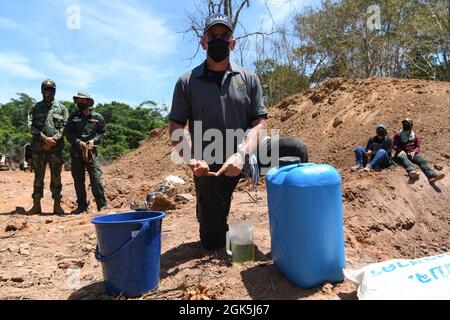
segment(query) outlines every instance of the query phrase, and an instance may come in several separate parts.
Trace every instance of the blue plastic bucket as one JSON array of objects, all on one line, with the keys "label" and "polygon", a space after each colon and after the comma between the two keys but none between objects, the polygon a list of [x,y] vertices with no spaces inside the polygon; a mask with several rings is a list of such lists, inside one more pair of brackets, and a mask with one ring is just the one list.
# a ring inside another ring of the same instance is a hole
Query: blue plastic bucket
[{"label": "blue plastic bucket", "polygon": [[113,296],[138,297],[158,287],[160,276],[161,228],[165,212],[128,212],[126,213],[116,214],[97,217],[91,220],[96,229],[98,244],[96,250],[96,259],[102,263],[102,267],[106,294]]}]

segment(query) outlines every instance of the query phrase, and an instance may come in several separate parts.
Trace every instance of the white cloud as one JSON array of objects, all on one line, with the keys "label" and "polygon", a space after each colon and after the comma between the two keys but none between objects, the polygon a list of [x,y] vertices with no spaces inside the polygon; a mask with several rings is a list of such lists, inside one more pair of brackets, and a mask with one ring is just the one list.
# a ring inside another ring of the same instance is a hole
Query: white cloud
[{"label": "white cloud", "polygon": [[11,20],[6,18],[0,17],[0,28],[7,29],[17,29],[18,27],[18,26],[15,22]]},{"label": "white cloud", "polygon": [[140,53],[151,54],[159,57],[175,51],[173,44],[178,42],[179,36],[170,30],[166,24],[166,22],[151,11],[148,6],[133,2],[132,4],[116,1],[99,1],[94,7],[86,4],[81,5],[81,29],[89,36],[94,37],[104,42],[109,43],[122,49],[126,48],[131,53],[137,51]]},{"label": "white cloud", "polygon": [[73,59],[70,64],[65,62],[54,54],[49,52],[47,52],[42,55],[42,63],[45,64],[46,68],[55,79],[61,79],[60,82],[73,87],[85,90],[91,87],[100,75],[101,69],[94,64],[78,63]]},{"label": "white cloud", "polygon": [[8,53],[4,53],[0,52],[0,70],[3,70],[7,72],[9,76],[20,78],[29,79],[37,79],[45,77],[40,71],[36,70],[29,66],[29,62],[28,59],[21,55],[17,54]]}]

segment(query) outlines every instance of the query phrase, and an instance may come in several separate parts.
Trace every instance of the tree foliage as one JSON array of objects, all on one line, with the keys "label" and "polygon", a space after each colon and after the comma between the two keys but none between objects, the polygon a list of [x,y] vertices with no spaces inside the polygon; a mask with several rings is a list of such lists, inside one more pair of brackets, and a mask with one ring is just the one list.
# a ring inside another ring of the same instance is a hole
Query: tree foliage
[{"label": "tree foliage", "polygon": [[[167,122],[167,106],[158,106],[154,101],[145,101],[139,106],[135,108],[123,103],[113,102],[106,104],[99,104],[93,109],[104,116],[107,124],[107,134],[105,140],[99,147],[100,155],[103,160],[113,160],[121,155],[139,147],[140,142],[148,137],[149,132],[156,128],[165,126]],[[31,141],[31,136],[28,132],[27,123],[27,113],[30,107],[34,105],[36,101],[24,93],[19,93],[18,97],[3,105],[0,105],[0,153],[5,153],[10,154],[13,158],[17,158],[19,150],[23,145]],[[70,112],[76,111],[77,107],[73,102],[63,101],[63,103]],[[65,144],[64,157],[66,161],[69,160],[70,148],[69,142]]]},{"label": "tree foliage", "polygon": [[[261,80],[269,106],[279,102],[299,89],[313,86],[320,82],[333,77],[361,78],[376,77],[416,78],[445,81],[450,81],[450,15],[449,0],[380,0],[376,2],[369,0],[324,0],[318,9],[307,8],[294,18],[294,36],[288,37],[285,32],[273,39],[268,43],[257,44],[256,49],[258,56],[255,66]],[[374,4],[379,10],[379,21],[374,19],[376,12],[372,9]]]}]

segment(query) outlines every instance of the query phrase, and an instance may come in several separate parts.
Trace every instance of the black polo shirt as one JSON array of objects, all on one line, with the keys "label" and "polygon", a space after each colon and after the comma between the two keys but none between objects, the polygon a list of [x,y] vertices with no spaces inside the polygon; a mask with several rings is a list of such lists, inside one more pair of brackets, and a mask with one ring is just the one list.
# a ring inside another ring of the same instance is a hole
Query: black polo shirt
[{"label": "black polo shirt", "polygon": [[[227,145],[226,133],[227,129],[248,131],[251,127],[251,123],[258,118],[267,118],[267,111],[263,102],[262,90],[260,82],[256,74],[242,67],[231,63],[223,78],[222,85],[218,86],[213,76],[206,67],[206,61],[204,63],[180,77],[175,87],[169,119],[183,125],[189,122],[189,131],[191,135],[193,150],[197,148],[194,137],[199,132],[194,132],[194,122],[201,121],[201,137],[209,129],[217,129],[221,131],[224,137],[223,142]],[[203,141],[201,148],[203,150],[214,141]],[[241,141],[234,141],[234,152]],[[231,154],[227,153],[224,160]]]}]

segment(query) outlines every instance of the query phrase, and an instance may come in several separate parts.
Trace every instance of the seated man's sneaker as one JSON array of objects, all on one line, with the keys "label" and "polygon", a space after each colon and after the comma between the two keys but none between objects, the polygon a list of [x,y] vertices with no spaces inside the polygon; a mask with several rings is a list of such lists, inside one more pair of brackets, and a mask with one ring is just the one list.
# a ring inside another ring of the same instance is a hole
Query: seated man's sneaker
[{"label": "seated man's sneaker", "polygon": [[372,167],[369,163],[364,169],[365,172],[371,172],[372,171]]},{"label": "seated man's sneaker", "polygon": [[445,178],[445,174],[441,173],[442,174],[439,174],[435,176],[430,178],[429,181],[431,183],[441,180]]},{"label": "seated man's sneaker", "polygon": [[362,168],[364,167],[359,164],[356,165],[351,168],[352,172],[354,172],[364,169]]}]

